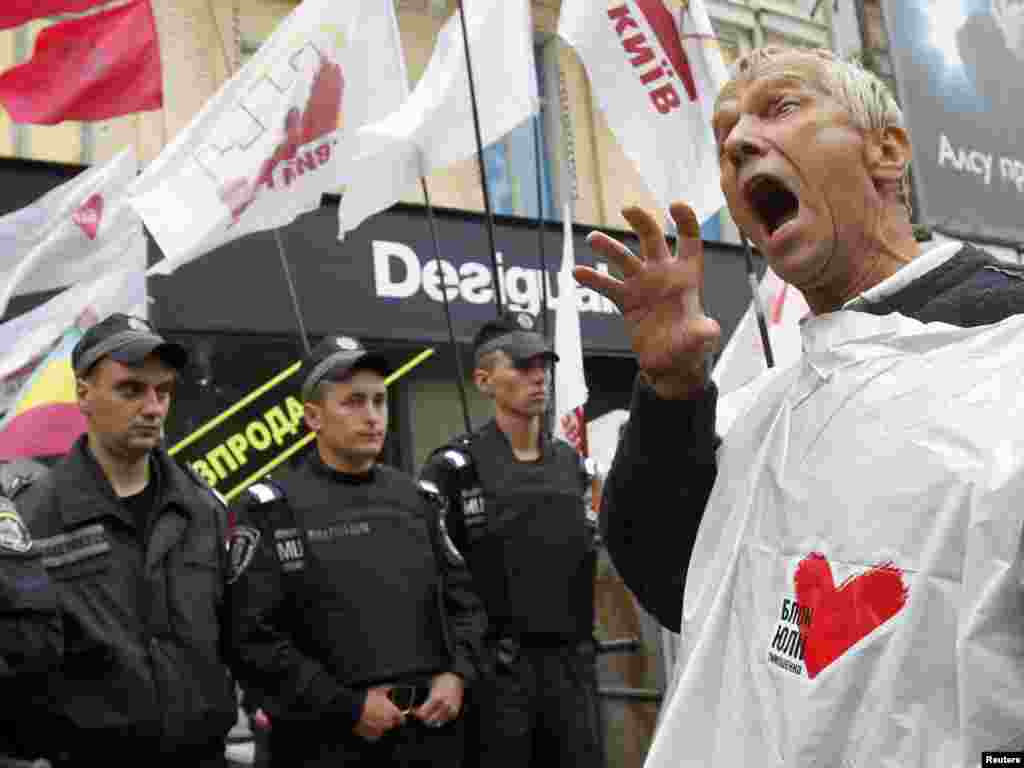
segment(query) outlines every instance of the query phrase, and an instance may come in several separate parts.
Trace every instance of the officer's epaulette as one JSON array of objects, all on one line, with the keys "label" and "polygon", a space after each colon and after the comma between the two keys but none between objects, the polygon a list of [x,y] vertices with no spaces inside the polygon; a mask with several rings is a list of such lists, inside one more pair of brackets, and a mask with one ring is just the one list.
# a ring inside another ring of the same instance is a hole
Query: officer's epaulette
[{"label": "officer's epaulette", "polygon": [[258,504],[266,504],[278,500],[283,499],[285,494],[279,485],[268,478],[248,487],[246,492],[249,497]]}]

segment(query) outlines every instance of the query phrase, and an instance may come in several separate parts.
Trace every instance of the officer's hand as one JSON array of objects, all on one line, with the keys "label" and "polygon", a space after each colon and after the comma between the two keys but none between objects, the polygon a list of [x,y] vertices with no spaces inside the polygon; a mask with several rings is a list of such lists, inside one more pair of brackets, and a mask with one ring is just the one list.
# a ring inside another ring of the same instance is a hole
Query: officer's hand
[{"label": "officer's hand", "polygon": [[361,718],[352,731],[364,739],[371,742],[379,740],[386,732],[404,722],[404,718],[401,712],[388,697],[388,687],[382,686],[368,690]]},{"label": "officer's hand", "polygon": [[660,397],[667,399],[684,399],[697,396],[705,387],[705,356],[717,346],[720,335],[719,323],[704,314],[702,302],[704,255],[696,218],[690,207],[678,201],[669,208],[679,233],[676,254],[671,254],[661,227],[650,212],[634,207],[624,209],[623,213],[640,240],[640,255],[634,255],[620,242],[596,231],[589,236],[590,245],[617,266],[623,275],[622,281],[587,267],[576,267],[573,274],[579,282],[611,299],[620,308],[641,369]]},{"label": "officer's hand", "polygon": [[432,679],[431,692],[426,702],[417,709],[413,711],[413,715],[430,727],[439,727],[456,718],[461,710],[464,691],[464,683],[461,677],[453,673],[448,672],[437,675]]}]

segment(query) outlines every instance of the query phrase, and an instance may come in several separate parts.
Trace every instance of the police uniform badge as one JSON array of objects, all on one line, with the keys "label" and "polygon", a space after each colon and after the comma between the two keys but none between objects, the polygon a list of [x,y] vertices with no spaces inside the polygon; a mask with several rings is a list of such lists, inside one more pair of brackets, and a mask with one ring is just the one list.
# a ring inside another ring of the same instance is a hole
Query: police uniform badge
[{"label": "police uniform badge", "polygon": [[517,313],[516,317],[516,321],[521,328],[526,331],[533,331],[535,328],[535,322],[533,317],[527,313]]},{"label": "police uniform badge", "polygon": [[253,527],[242,525],[236,525],[231,531],[229,539],[229,565],[228,584],[234,583],[249,566],[256,552],[261,535],[259,531]]},{"label": "police uniform badge", "polygon": [[17,513],[13,504],[9,499],[0,498],[0,549],[6,550],[21,554],[28,552],[31,548],[32,544],[31,536],[26,526]]},{"label": "police uniform badge", "polygon": [[345,337],[339,336],[334,339],[335,346],[340,350],[349,351],[356,351],[362,348],[360,344],[354,339],[350,337]]}]

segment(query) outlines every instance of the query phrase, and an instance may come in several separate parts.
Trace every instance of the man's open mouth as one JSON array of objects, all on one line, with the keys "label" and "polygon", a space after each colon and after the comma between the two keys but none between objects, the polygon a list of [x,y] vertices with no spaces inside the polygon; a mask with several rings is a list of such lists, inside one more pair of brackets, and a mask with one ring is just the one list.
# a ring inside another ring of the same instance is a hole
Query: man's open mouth
[{"label": "man's open mouth", "polygon": [[746,196],[750,205],[770,236],[784,224],[797,216],[799,209],[799,200],[780,180],[771,176],[757,176],[748,184]]}]

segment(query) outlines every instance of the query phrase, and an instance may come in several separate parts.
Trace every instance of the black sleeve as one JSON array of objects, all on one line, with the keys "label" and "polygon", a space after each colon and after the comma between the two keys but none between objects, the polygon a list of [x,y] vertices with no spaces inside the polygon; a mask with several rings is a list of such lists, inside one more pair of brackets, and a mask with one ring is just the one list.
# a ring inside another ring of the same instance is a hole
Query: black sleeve
[{"label": "black sleeve", "polygon": [[443,570],[442,577],[444,609],[453,663],[452,671],[459,675],[468,685],[475,681],[480,675],[484,661],[484,639],[487,629],[487,620],[485,611],[462,553],[456,546],[447,532],[446,504],[442,497],[430,492],[432,488],[423,493],[432,508],[435,548],[440,566]]},{"label": "black sleeve", "polygon": [[[295,646],[289,633],[289,627],[302,620],[290,598],[274,544],[279,519],[294,519],[283,498],[263,503],[250,491],[236,509],[236,523],[231,533],[229,592],[232,667],[244,687],[250,687],[273,702],[271,714],[293,719],[318,719],[336,716],[346,730],[353,728],[361,717],[366,695],[341,685],[318,661],[304,654]],[[279,527],[293,527],[287,523]]]},{"label": "black sleeve", "polygon": [[433,453],[420,472],[419,479],[432,484],[437,488],[444,502],[446,530],[449,536],[457,549],[461,552],[466,552],[469,546],[461,491],[466,483],[462,473],[470,466],[468,456],[452,449],[443,448]]},{"label": "black sleeve", "polygon": [[25,680],[59,664],[63,650],[63,635],[57,593],[47,574],[38,551],[16,552],[0,544],[0,678],[6,686],[12,677]]},{"label": "black sleeve", "polygon": [[618,572],[644,608],[667,628],[678,633],[681,621],[684,577],[704,509],[717,475],[715,453],[718,442],[714,432],[717,390],[712,382],[698,399],[681,401],[660,400],[651,388],[637,379],[628,422],[603,489],[600,521],[605,544]]}]

